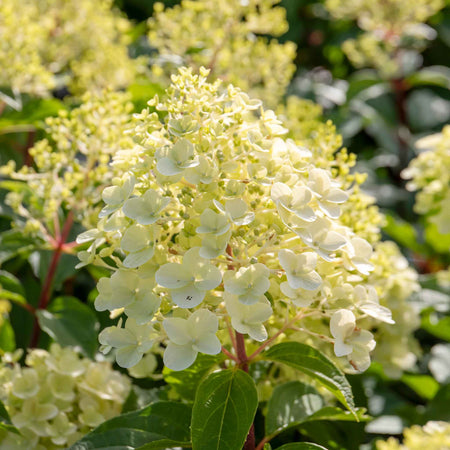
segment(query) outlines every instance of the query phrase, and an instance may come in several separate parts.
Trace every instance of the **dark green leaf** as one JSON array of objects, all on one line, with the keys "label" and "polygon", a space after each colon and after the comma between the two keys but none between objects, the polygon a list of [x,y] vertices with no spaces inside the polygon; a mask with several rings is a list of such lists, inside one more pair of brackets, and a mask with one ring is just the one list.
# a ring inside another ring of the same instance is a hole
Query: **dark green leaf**
[{"label": "dark green leaf", "polygon": [[252,378],[243,371],[230,369],[210,374],[199,386],[193,408],[191,427],[193,450],[241,449],[243,445],[254,418],[258,404],[256,387]]},{"label": "dark green leaf", "polygon": [[[121,415],[105,422],[72,446],[69,450],[80,450],[111,449],[113,444],[119,449],[136,449],[140,448],[149,449],[163,449],[172,446],[189,446],[189,426],[191,415],[191,408],[184,404],[172,402],[156,402],[138,411]],[[150,442],[153,446],[148,446]]]},{"label": "dark green leaf", "polygon": [[289,443],[277,448],[276,450],[327,450],[326,448],[320,445],[312,443],[305,442],[301,442],[299,443]]},{"label": "dark green leaf", "polygon": [[94,312],[87,306],[74,297],[57,297],[50,305],[47,310],[38,310],[37,315],[40,327],[54,340],[63,346],[79,346],[87,356],[92,357],[94,356],[98,347],[98,343],[97,338],[99,325]]},{"label": "dark green leaf", "polygon": [[264,359],[273,361],[283,363],[300,371],[313,378],[334,394],[339,401],[351,411],[355,413],[355,407],[351,387],[344,375],[334,364],[334,363],[320,352],[312,347],[298,342],[287,342],[276,345],[268,350],[263,355]]},{"label": "dark green leaf", "polygon": [[164,379],[175,391],[179,396],[185,400],[189,400],[194,401],[195,395],[200,382],[207,374],[223,360],[223,354],[219,354],[218,356],[214,356],[199,354],[194,364],[187,369],[180,371],[173,371],[165,367],[163,370]]},{"label": "dark green leaf", "polygon": [[449,406],[450,402],[450,383],[442,387],[437,393],[431,402],[428,404],[427,409],[425,414],[426,420],[450,421],[450,410]]},{"label": "dark green leaf", "polygon": [[426,311],[422,319],[421,327],[429,333],[439,338],[450,342],[450,316],[446,316],[440,319],[438,314],[432,311]]},{"label": "dark green leaf", "polygon": [[269,401],[265,424],[266,435],[270,435],[281,432],[282,430],[299,423],[323,407],[324,403],[323,399],[316,389],[309,385],[296,381],[292,381],[275,387],[272,396]]}]

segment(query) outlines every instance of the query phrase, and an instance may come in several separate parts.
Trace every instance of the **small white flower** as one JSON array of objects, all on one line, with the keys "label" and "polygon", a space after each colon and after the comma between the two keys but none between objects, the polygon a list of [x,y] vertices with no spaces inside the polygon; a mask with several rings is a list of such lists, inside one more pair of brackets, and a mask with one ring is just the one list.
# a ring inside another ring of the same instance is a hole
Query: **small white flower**
[{"label": "small white flower", "polygon": [[222,282],[222,275],[219,269],[209,263],[210,262],[200,256],[198,246],[187,251],[184,256],[182,264],[173,263],[169,263],[162,265],[155,275],[156,282],[160,285],[169,289],[174,303],[183,308],[192,308],[200,304],[203,300],[207,291],[215,288]]},{"label": "small white flower", "polygon": [[170,341],[164,353],[164,364],[170,369],[177,371],[184,370],[193,364],[199,352],[211,355],[215,355],[221,352],[221,344],[216,335],[218,328],[218,319],[213,313],[205,309],[201,309],[194,312],[188,319],[176,318],[172,318],[164,319],[163,326],[170,340]]},{"label": "small white flower", "polygon": [[343,203],[348,200],[348,195],[343,191],[333,186],[329,173],[322,169],[315,168],[310,171],[308,185],[318,200],[318,204],[323,213],[330,217],[335,219],[340,216],[340,209],[339,204]]},{"label": "small white flower", "polygon": [[293,289],[297,289],[302,288],[308,290],[315,290],[322,284],[322,280],[319,274],[314,270],[317,264],[317,255],[312,252],[307,252],[297,255],[289,249],[283,249],[277,254],[281,265],[285,271],[289,286]]},{"label": "small white flower", "polygon": [[114,185],[106,188],[103,190],[102,197],[107,206],[102,209],[99,215],[100,218],[108,215],[122,207],[123,203],[126,201],[133,191],[135,183],[135,178],[132,176],[127,176],[123,181],[117,178],[113,180]]},{"label": "small white flower", "polygon": [[240,333],[247,334],[254,340],[261,342],[267,339],[268,335],[263,323],[269,319],[273,312],[270,303],[265,296],[261,296],[257,303],[247,304],[241,303],[236,295],[232,295],[225,292],[224,294],[224,298],[227,311],[231,318],[231,323],[233,328]]},{"label": "small white flower", "polygon": [[[344,264],[349,270],[353,270],[353,267],[357,269],[361,273],[368,276],[373,269],[373,265],[370,263],[370,259],[373,253],[373,249],[371,245],[364,239],[357,237],[353,237],[349,243],[350,252],[344,259]],[[350,261],[346,261],[349,257]]]},{"label": "small white flower", "polygon": [[335,354],[339,357],[346,356],[354,369],[359,372],[366,370],[370,364],[370,358],[369,353],[375,348],[376,344],[373,339],[373,335],[368,331],[360,329],[356,327],[356,320],[354,315],[350,310],[342,309],[333,313],[330,322],[330,329],[331,333],[335,339],[334,350]]},{"label": "small white flower", "polygon": [[151,227],[145,227],[137,224],[129,227],[125,232],[121,240],[121,249],[128,253],[123,262],[124,266],[128,268],[135,268],[142,265],[154,256],[154,249],[155,241],[153,231]]},{"label": "small white flower", "polygon": [[308,222],[312,222],[317,218],[313,210],[308,204],[311,201],[312,197],[311,191],[305,186],[298,186],[291,190],[285,183],[277,182],[273,184],[271,191],[271,197],[278,209],[283,208],[296,216],[302,220]]},{"label": "small white flower", "polygon": [[124,368],[129,368],[135,365],[140,361],[144,354],[150,350],[154,342],[154,335],[153,326],[149,323],[142,325],[138,325],[134,319],[130,318],[126,321],[124,329],[119,326],[113,326],[105,328],[99,335],[99,342],[103,345],[102,352],[107,353],[113,348],[117,349],[115,355],[118,365]]},{"label": "small white flower", "polygon": [[168,197],[164,197],[157,191],[149,189],[140,197],[131,198],[126,201],[122,209],[124,215],[134,220],[139,224],[144,225],[149,225],[154,223],[159,219],[161,211],[170,203],[171,199]]},{"label": "small white flower", "polygon": [[236,197],[225,202],[225,208],[221,203],[214,199],[214,204],[218,210],[228,215],[231,221],[236,225],[240,226],[247,225],[253,221],[255,216],[253,212],[248,212],[248,207],[245,201]]},{"label": "small white flower", "polygon": [[165,176],[171,176],[179,174],[185,171],[186,169],[195,167],[199,165],[199,161],[195,157],[194,152],[194,148],[191,142],[185,139],[179,139],[171,148],[167,149],[163,157],[158,160],[156,168],[159,173]]},{"label": "small white flower", "polygon": [[230,228],[230,224],[227,218],[224,214],[216,213],[212,209],[207,208],[203,212],[200,217],[201,222],[201,226],[197,227],[196,232],[200,234],[204,234],[208,233],[216,236],[220,236],[227,232]]},{"label": "small white flower", "polygon": [[379,299],[376,291],[373,286],[369,286],[357,285],[354,289],[353,293],[356,304],[359,309],[368,315],[386,323],[393,324],[395,323],[392,317],[392,312],[387,308],[379,304]]},{"label": "small white flower", "polygon": [[240,302],[244,304],[252,304],[258,302],[261,297],[270,287],[269,277],[270,273],[269,269],[264,264],[259,263],[253,264],[248,267],[243,267],[236,271],[228,270],[223,277],[225,290],[233,295],[237,295]]}]

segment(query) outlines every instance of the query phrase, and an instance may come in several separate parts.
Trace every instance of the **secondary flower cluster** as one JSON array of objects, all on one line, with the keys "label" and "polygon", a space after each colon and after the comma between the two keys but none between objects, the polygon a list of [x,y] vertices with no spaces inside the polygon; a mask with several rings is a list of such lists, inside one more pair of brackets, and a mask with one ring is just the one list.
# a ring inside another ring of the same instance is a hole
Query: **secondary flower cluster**
[{"label": "secondary flower cluster", "polygon": [[373,250],[368,242],[340,221],[341,209],[350,196],[329,169],[316,167],[312,152],[283,137],[287,131],[272,111],[262,109],[260,101],[251,99],[238,88],[205,81],[209,71],[203,69],[195,76],[190,69],[180,69],[162,102],[156,97],[149,103],[166,115],[162,124],[157,114],[145,110],[135,116],[134,148],[117,152],[113,164],[122,174],[103,193],[104,207],[97,227],[79,235],[79,242],[93,242],[87,251],[92,262],[111,268],[113,276],[99,280],[96,309],[125,316],[117,326],[104,329],[99,338],[105,352],[114,347],[119,365],[131,368],[160,342],[165,342],[164,362],[169,368],[180,370],[191,365],[198,353],[217,354],[229,341],[225,332],[216,337],[217,329],[230,327],[260,343],[283,328],[288,336],[290,327],[300,323],[307,334],[321,338],[317,332],[324,320],[331,320],[327,340],[334,343],[335,354],[346,359],[355,371],[365,370],[370,363],[369,353],[375,346],[372,333],[360,328],[360,320],[369,317],[392,324],[391,312],[379,303],[377,291],[367,280],[373,269],[371,261]]},{"label": "secondary flower cluster", "polygon": [[149,21],[150,32],[149,36],[150,44],[159,50],[159,60],[154,68],[156,74],[161,71],[161,66],[166,67],[166,73],[171,74],[176,66],[185,65],[197,70],[202,66],[210,69],[212,79],[220,78],[241,88],[252,96],[259,98],[271,107],[276,106],[283,95],[294,72],[295,45],[291,42],[281,43],[274,39],[268,39],[266,35],[279,36],[287,31],[286,11],[281,7],[275,6],[280,0],[253,0],[249,1],[233,0],[222,2],[211,0],[182,0],[181,4],[164,11],[162,3],[156,3],[154,16]]},{"label": "secondary flower cluster", "polygon": [[365,31],[355,39],[350,39],[344,42],[343,49],[352,63],[356,67],[374,67],[381,73],[388,77],[398,76],[401,72],[402,60],[408,57],[408,50],[423,50],[427,41],[435,38],[436,32],[425,24],[428,19],[444,7],[444,0],[418,0],[412,4],[399,0],[390,0],[383,2],[374,2],[370,0],[362,0],[351,2],[340,0],[326,0],[326,7],[333,16],[339,19],[357,20],[358,26]]},{"label": "secondary flower cluster", "polygon": [[14,1],[1,1],[0,6],[0,65],[2,69],[0,76],[0,86],[10,88],[15,91],[42,96],[48,95],[49,90],[68,85],[73,93],[80,93],[88,90],[110,87],[116,88],[128,85],[134,79],[138,65],[128,57],[127,50],[128,39],[126,32],[130,27],[129,22],[112,10],[112,0],[101,0],[94,2],[87,0],[76,1],[70,0],[23,0],[18,7]]},{"label": "secondary flower cluster", "polygon": [[130,140],[122,134],[129,125],[132,107],[127,94],[105,91],[100,94],[85,94],[81,105],[69,112],[62,110],[56,118],[48,118],[46,122],[47,138],[37,142],[29,151],[34,160],[34,167],[24,166],[16,172],[13,160],[0,171],[14,180],[26,182],[12,185],[11,192],[7,195],[6,203],[10,205],[18,216],[14,225],[29,235],[36,235],[48,242],[48,235],[53,235],[55,221],[63,210],[73,210],[76,220],[88,227],[96,223],[103,187],[111,182],[114,174],[109,165],[112,155],[120,149],[130,145]]},{"label": "secondary flower cluster", "polygon": [[404,440],[402,444],[396,439],[391,437],[386,441],[377,441],[376,445],[377,450],[420,450],[424,449],[435,450],[441,450],[450,448],[450,423],[441,421],[428,421],[423,427],[416,425],[413,426],[404,430]]},{"label": "secondary flower cluster", "polygon": [[107,362],[96,362],[80,357],[78,353],[69,347],[63,348],[53,343],[49,352],[40,349],[30,350],[26,358],[26,367],[22,367],[14,361],[14,356],[6,353],[0,364],[0,399],[4,404],[14,426],[20,431],[20,435],[0,429],[0,447],[11,450],[28,448],[35,449],[65,449],[91,430],[107,420],[119,414],[130,390],[131,383],[127,377],[112,369],[111,364]]},{"label": "secondary flower cluster", "polygon": [[418,141],[416,144],[419,149],[425,150],[412,160],[408,168],[402,172],[403,178],[410,180],[407,185],[407,189],[411,191],[419,191],[416,196],[416,202],[414,208],[418,214],[424,214],[430,216],[430,222],[436,225],[440,234],[450,234],[450,126],[445,126],[441,133],[428,136]]}]

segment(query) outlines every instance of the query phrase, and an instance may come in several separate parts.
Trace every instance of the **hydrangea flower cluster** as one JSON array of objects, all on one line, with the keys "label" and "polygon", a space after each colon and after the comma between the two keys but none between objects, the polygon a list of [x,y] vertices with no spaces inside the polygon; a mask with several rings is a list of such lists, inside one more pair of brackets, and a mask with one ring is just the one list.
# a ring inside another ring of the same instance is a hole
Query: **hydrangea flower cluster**
[{"label": "hydrangea flower cluster", "polygon": [[281,7],[275,6],[280,0],[253,0],[249,1],[233,0],[225,2],[217,2],[213,0],[182,0],[181,4],[164,11],[162,3],[156,3],[154,16],[149,21],[150,32],[149,36],[150,44],[159,50],[159,60],[154,67],[155,75],[161,72],[161,67],[165,67],[168,74],[172,73],[175,67],[186,65],[197,70],[202,66],[210,69],[212,79],[220,78],[239,87],[252,96],[259,98],[271,107],[276,106],[285,92],[294,71],[295,46],[292,42],[280,43],[274,39],[268,39],[266,35],[279,36],[287,31],[286,11]]},{"label": "hydrangea flower cluster", "polygon": [[403,178],[410,180],[407,184],[407,189],[411,191],[419,191],[416,196],[416,201],[414,208],[417,213],[430,216],[430,222],[436,225],[440,234],[450,234],[450,126],[445,126],[441,133],[431,135],[419,140],[415,145],[420,149],[424,151],[418,155],[402,173]]},{"label": "hydrangea flower cluster", "polygon": [[14,426],[20,431],[21,435],[14,434],[0,429],[0,447],[20,450],[25,448],[53,450],[66,448],[91,430],[107,420],[119,414],[130,390],[131,384],[130,379],[114,370],[109,362],[95,362],[81,356],[70,347],[62,348],[57,344],[52,344],[49,351],[38,349],[31,350],[26,357],[26,368],[14,362],[20,355],[5,354],[0,364],[0,399],[4,404]]},{"label": "hydrangea flower cluster", "polygon": [[355,39],[350,39],[344,42],[343,50],[355,67],[374,67],[381,73],[388,77],[398,76],[401,69],[401,61],[409,49],[423,50],[427,41],[435,38],[436,32],[425,24],[428,19],[444,7],[445,2],[441,0],[419,0],[410,5],[400,0],[391,0],[381,3],[364,0],[349,2],[341,0],[326,0],[326,8],[335,18],[357,20],[359,27],[365,31]]},{"label": "hydrangea flower cluster", "polygon": [[[109,310],[113,316],[124,314],[118,325],[104,329],[99,338],[105,352],[114,348],[119,366],[131,367],[160,343],[165,343],[164,362],[170,369],[179,370],[190,366],[198,353],[216,354],[230,342],[227,334],[221,331],[219,340],[214,337],[218,331],[229,327],[257,342],[265,341],[272,334],[288,339],[291,328],[334,344],[335,354],[348,362],[348,370],[364,371],[370,363],[369,353],[375,346],[373,335],[359,325],[367,317],[392,325],[390,310],[380,304],[376,288],[367,281],[373,269],[371,244],[340,221],[341,209],[350,195],[328,168],[317,167],[311,150],[283,137],[287,131],[271,110],[263,110],[260,101],[251,99],[238,88],[205,81],[209,71],[202,68],[198,76],[189,69],[180,69],[161,103],[157,96],[149,103],[165,114],[164,122],[147,108],[135,116],[134,147],[117,153],[112,164],[123,173],[102,193],[105,203],[98,226],[79,236],[79,242],[91,240],[91,259],[113,270],[111,278],[100,278],[95,306],[99,310]],[[319,335],[324,320],[331,321],[329,330]],[[96,255],[97,250],[104,241],[108,244]]]},{"label": "hydrangea flower cluster", "polygon": [[376,446],[377,450],[419,450],[423,449],[436,450],[440,450],[450,448],[450,423],[441,421],[429,421],[422,427],[418,425],[413,426],[404,430],[404,440],[402,444],[396,439],[391,437],[386,441],[377,441]]},{"label": "hydrangea flower cluster", "polygon": [[[129,22],[111,9],[113,0],[104,0],[93,2],[89,0],[76,1],[70,0],[23,0],[18,8],[14,1],[2,1],[0,5],[0,65],[2,69],[0,76],[0,86],[8,87],[15,91],[41,96],[48,95],[49,90],[67,85],[73,93],[80,94],[88,89],[116,88],[125,86],[132,82],[137,72],[139,62],[129,59],[127,51]],[[16,36],[20,29],[20,39]]]},{"label": "hydrangea flower cluster", "polygon": [[46,119],[47,138],[37,142],[29,151],[36,167],[24,166],[16,171],[14,161],[1,168],[1,173],[15,180],[26,182],[15,185],[5,200],[19,216],[13,225],[27,234],[41,237],[46,242],[53,235],[55,219],[62,210],[71,210],[75,215],[75,220],[88,227],[95,223],[100,207],[102,188],[111,182],[114,174],[108,164],[115,152],[130,145],[130,141],[123,133],[128,126],[131,118],[132,105],[127,94],[118,92],[105,91],[100,94],[85,94],[81,105],[69,112],[62,110],[57,117]]}]

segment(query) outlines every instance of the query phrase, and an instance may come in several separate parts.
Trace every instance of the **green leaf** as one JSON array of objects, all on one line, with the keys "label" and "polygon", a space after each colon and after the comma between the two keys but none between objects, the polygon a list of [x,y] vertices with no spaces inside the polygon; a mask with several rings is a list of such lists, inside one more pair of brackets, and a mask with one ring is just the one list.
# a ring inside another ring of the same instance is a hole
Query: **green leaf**
[{"label": "green leaf", "polygon": [[15,336],[14,330],[11,324],[8,320],[3,319],[3,323],[0,326],[0,349],[6,352],[12,352],[16,349],[16,345]]},{"label": "green leaf", "polygon": [[11,420],[7,411],[2,401],[0,401],[0,429],[2,429],[8,432],[12,432],[20,435],[20,433],[12,424]]},{"label": "green leaf", "polygon": [[99,325],[94,312],[90,308],[74,297],[65,296],[54,299],[47,310],[38,310],[37,315],[40,327],[54,340],[63,346],[79,346],[88,357],[94,357],[98,347],[98,342],[97,338]]},{"label": "green leaf", "polygon": [[185,370],[179,371],[173,371],[165,367],[163,370],[164,379],[175,391],[183,400],[194,401],[195,395],[198,387],[202,379],[215,367],[224,359],[224,355],[220,354],[216,356],[212,356],[203,354],[199,354],[194,364]]},{"label": "green leaf", "polygon": [[419,244],[418,241],[417,231],[415,229],[412,224],[409,223],[398,218],[393,217],[392,215],[386,214],[386,224],[383,230],[385,232],[394,240],[399,244],[409,249],[419,253],[426,253],[423,245]]},{"label": "green leaf", "polygon": [[164,94],[164,90],[159,84],[153,83],[144,83],[146,84],[138,83],[134,83],[128,87],[128,91],[130,92],[132,101],[138,111],[142,110],[142,109],[147,107],[147,102],[151,99],[156,95],[160,96]]},{"label": "green leaf", "polygon": [[334,364],[334,363],[320,352],[312,347],[298,342],[286,342],[274,346],[262,354],[263,358],[271,361],[283,363],[300,371],[313,378],[334,394],[339,401],[351,411],[355,414],[355,407],[351,387],[344,375]]},{"label": "green leaf", "polygon": [[285,444],[280,447],[279,447],[275,450],[327,450],[326,448],[320,445],[312,443],[304,442],[300,442],[298,443],[291,443]]},{"label": "green leaf", "polygon": [[435,396],[439,389],[439,383],[432,377],[428,375],[412,374],[405,374],[401,377],[401,381],[408,386],[420,396],[427,400],[431,400]]},{"label": "green leaf", "polygon": [[446,384],[440,389],[432,400],[428,405],[425,414],[425,418],[427,421],[429,420],[450,421],[450,410],[449,406],[450,402],[450,384]]},{"label": "green leaf", "polygon": [[438,253],[443,253],[441,254],[447,255],[450,247],[450,233],[444,234],[440,233],[438,228],[436,224],[432,223],[427,223],[424,234],[426,242],[432,246],[434,250]]},{"label": "green leaf", "polygon": [[189,446],[189,426],[191,415],[191,408],[186,404],[171,402],[156,402],[140,410],[118,416],[103,423],[72,446],[69,450],[118,449],[163,449],[175,446]]},{"label": "green leaf", "polygon": [[25,297],[25,292],[19,279],[12,274],[6,271],[0,270],[0,299],[5,299],[24,304],[27,303]]},{"label": "green leaf", "polygon": [[427,311],[422,318],[421,328],[425,330],[429,333],[439,338],[450,342],[450,316],[446,316],[441,319],[438,319],[439,316],[433,311]]},{"label": "green leaf", "polygon": [[426,67],[412,74],[405,79],[411,86],[429,85],[442,87],[448,89],[450,88],[450,71],[448,67],[442,66],[429,66],[431,67]]},{"label": "green leaf", "polygon": [[23,235],[21,232],[14,230],[8,230],[0,233],[0,264],[1,264],[10,259],[22,254],[26,254],[34,249],[36,245],[36,239],[32,239]]},{"label": "green leaf", "polygon": [[229,369],[210,374],[199,386],[193,408],[191,427],[193,450],[241,449],[243,445],[253,421],[258,404],[256,387],[252,377],[240,370]]},{"label": "green leaf", "polygon": [[363,408],[356,408],[355,414],[348,411],[345,411],[340,408],[336,407],[329,407],[329,406],[321,409],[305,419],[304,422],[311,421],[327,420],[328,421],[341,421],[362,422],[370,420],[371,418],[365,414],[367,409]]},{"label": "green leaf", "polygon": [[[17,131],[29,131],[34,129],[34,126],[40,126],[43,120],[48,117],[57,115],[58,111],[62,109],[66,109],[64,103],[59,100],[52,98],[47,99],[33,99],[24,104],[22,110],[18,111],[13,110],[3,113],[0,119],[0,134]],[[28,128],[23,128],[28,125]]]},{"label": "green leaf", "polygon": [[275,387],[272,396],[269,401],[265,424],[266,435],[276,434],[289,427],[302,422],[306,418],[322,408],[324,404],[322,396],[311,386],[298,381],[292,381]]}]

